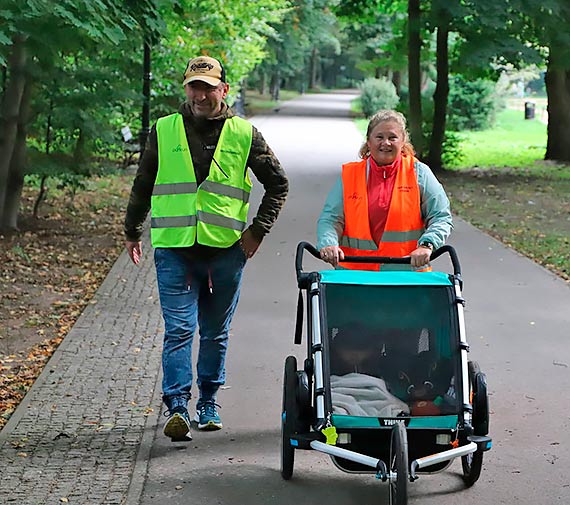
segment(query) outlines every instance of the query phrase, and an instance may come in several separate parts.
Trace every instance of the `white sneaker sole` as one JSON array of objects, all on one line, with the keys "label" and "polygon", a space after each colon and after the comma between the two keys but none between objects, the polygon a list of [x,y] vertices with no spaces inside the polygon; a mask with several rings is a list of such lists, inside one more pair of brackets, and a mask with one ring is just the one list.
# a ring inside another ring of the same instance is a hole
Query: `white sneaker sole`
[{"label": "white sneaker sole", "polygon": [[219,430],[223,428],[223,423],[222,425],[221,421],[217,423],[213,421],[209,421],[209,422],[205,424],[201,424],[200,421],[200,417],[198,411],[195,416],[194,420],[197,424],[199,429],[203,431],[214,431]]}]

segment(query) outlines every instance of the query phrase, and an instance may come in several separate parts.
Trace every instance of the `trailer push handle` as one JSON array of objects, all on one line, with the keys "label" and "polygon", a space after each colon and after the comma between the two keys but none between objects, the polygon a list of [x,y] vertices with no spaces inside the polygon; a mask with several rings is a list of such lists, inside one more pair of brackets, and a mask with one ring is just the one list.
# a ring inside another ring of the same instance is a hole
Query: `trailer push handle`
[{"label": "trailer push handle", "polygon": [[[314,258],[320,259],[320,252],[312,244],[303,241],[298,244],[296,252],[296,261],[295,259],[296,270],[299,287],[306,284],[309,279],[310,273],[303,272],[303,258],[304,250],[307,250]],[[346,256],[343,262],[362,263],[366,263],[405,264],[410,264],[411,259],[409,256],[405,257],[392,257],[376,256],[372,257],[350,256]],[[461,269],[459,260],[455,249],[450,245],[445,245],[432,252],[430,261],[438,258],[446,253],[449,254],[453,268],[453,272],[456,277],[461,278]]]}]

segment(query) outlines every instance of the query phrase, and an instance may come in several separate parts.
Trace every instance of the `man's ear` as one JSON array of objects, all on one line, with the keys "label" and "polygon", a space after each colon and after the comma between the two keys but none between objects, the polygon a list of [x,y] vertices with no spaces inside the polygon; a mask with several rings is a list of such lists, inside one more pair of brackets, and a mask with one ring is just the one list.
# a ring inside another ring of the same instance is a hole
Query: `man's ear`
[{"label": "man's ear", "polygon": [[224,82],[223,95],[224,100],[227,96],[229,92],[230,87],[229,84],[225,83]]}]

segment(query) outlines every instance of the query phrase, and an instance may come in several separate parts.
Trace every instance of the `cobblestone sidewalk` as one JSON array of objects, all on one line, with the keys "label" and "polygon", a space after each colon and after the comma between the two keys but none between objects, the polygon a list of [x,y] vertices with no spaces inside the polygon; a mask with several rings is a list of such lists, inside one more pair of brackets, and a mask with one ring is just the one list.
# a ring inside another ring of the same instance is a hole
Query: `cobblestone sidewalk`
[{"label": "cobblestone sidewalk", "polygon": [[132,266],[125,252],[121,255],[94,298],[59,347],[36,382],[0,434],[0,504],[36,505],[68,503],[73,504],[121,504],[126,502],[143,435],[152,437],[161,403],[154,395],[160,367],[162,328],[151,249],[147,243],[143,262],[137,267]]}]

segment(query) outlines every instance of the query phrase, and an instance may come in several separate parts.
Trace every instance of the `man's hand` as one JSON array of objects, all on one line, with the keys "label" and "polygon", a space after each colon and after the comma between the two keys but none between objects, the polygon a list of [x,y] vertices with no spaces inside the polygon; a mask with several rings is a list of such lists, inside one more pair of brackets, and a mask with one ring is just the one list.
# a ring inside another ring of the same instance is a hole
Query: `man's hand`
[{"label": "man's hand", "polygon": [[410,255],[411,259],[411,265],[416,268],[424,266],[428,264],[432,253],[432,250],[428,247],[423,246],[419,246],[418,248],[413,251]]},{"label": "man's hand", "polygon": [[329,246],[323,247],[320,251],[320,255],[322,259],[326,262],[331,264],[336,268],[339,262],[340,261],[344,260],[344,253],[339,246]]},{"label": "man's hand", "polygon": [[138,265],[142,257],[142,245],[141,241],[130,241],[126,240],[125,244],[128,254],[134,264]]},{"label": "man's hand", "polygon": [[248,259],[252,258],[257,251],[261,243],[261,240],[257,239],[253,234],[249,228],[242,234],[239,242],[242,249],[245,255]]}]

